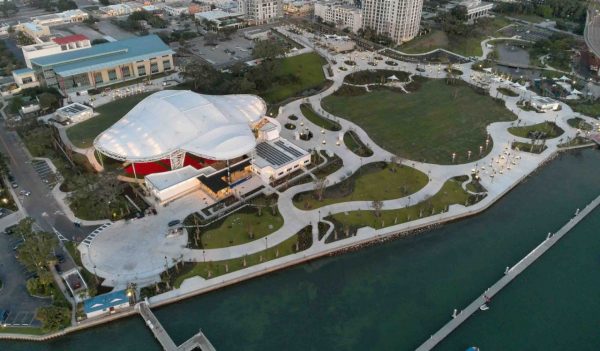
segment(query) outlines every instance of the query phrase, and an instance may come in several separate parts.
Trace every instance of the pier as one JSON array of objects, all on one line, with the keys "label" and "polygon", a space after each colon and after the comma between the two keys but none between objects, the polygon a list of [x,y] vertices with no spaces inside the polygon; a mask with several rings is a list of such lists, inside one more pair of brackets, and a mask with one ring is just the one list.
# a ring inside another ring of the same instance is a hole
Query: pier
[{"label": "pier", "polygon": [[181,345],[177,346],[148,306],[147,302],[144,301],[139,303],[135,307],[139,312],[146,324],[150,329],[165,351],[189,351],[199,349],[203,351],[215,351],[215,349],[205,335],[200,331]]},{"label": "pier", "polygon": [[557,232],[553,234],[549,234],[547,238],[516,264],[512,267],[507,267],[504,276],[477,298],[463,310],[453,316],[451,320],[420,346],[417,349],[417,351],[427,351],[431,350],[446,337],[463,323],[483,305],[488,302],[487,300],[495,295],[540,257],[557,242],[590,213],[600,205],[600,195],[582,210],[577,212],[574,217]]}]

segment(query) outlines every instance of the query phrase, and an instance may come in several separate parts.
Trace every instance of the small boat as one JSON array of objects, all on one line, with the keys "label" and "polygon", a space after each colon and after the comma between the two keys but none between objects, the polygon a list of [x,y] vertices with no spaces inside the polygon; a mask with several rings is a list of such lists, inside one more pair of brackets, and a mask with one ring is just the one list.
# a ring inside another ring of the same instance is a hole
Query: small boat
[{"label": "small boat", "polygon": [[479,309],[482,311],[485,311],[489,309],[489,305],[488,307],[487,304],[482,304],[484,305],[481,305]]},{"label": "small boat", "polygon": [[470,347],[465,351],[479,351],[481,350],[477,347],[474,346]]}]

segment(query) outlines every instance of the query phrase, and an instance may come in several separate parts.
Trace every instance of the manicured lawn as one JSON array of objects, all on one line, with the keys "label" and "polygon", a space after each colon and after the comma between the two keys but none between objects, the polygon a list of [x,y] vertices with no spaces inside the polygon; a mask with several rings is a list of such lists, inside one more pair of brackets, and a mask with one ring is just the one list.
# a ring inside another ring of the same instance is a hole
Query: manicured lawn
[{"label": "manicured lawn", "polygon": [[426,201],[405,208],[394,210],[385,210],[380,212],[380,217],[376,217],[374,211],[353,211],[346,213],[339,213],[332,216],[336,227],[348,227],[353,229],[352,231],[365,226],[370,226],[374,228],[381,228],[409,221],[446,211],[449,205],[456,204],[472,204],[476,202],[476,197],[470,195],[461,187],[461,182],[451,179],[446,182],[440,190]]},{"label": "manicured lawn", "polygon": [[508,131],[512,134],[519,137],[528,138],[534,137],[538,133],[543,133],[544,137],[539,137],[536,139],[548,139],[555,138],[563,134],[565,132],[553,122],[544,122],[538,124],[526,126],[514,127],[508,128]]},{"label": "manicured lawn", "polygon": [[275,104],[299,95],[304,91],[312,89],[320,89],[325,81],[325,76],[322,67],[326,62],[322,57],[315,53],[308,53],[284,59],[275,75],[280,77],[287,76],[295,76],[298,80],[291,80],[285,84],[275,84],[268,90],[260,94],[268,103]]},{"label": "manicured lawn", "polygon": [[568,120],[567,122],[571,127],[580,129],[584,131],[589,131],[593,129],[593,126],[585,121],[585,120],[579,117],[575,117]]},{"label": "manicured lawn", "polygon": [[294,235],[283,242],[266,250],[239,258],[221,261],[198,262],[189,267],[174,279],[173,286],[178,288],[185,279],[196,276],[200,276],[206,279],[213,278],[228,273],[249,267],[254,265],[297,252],[305,250],[312,245],[311,227],[309,225],[299,233]]},{"label": "manicured lawn", "polygon": [[369,84],[375,84],[377,83],[382,84],[388,82],[388,78],[392,76],[396,76],[400,82],[407,82],[409,79],[409,74],[405,72],[389,70],[368,70],[364,71],[360,71],[347,75],[344,80],[345,83],[360,85]]},{"label": "manicured lawn", "polygon": [[516,116],[506,109],[503,102],[479,93],[475,89],[460,81],[456,81],[453,85],[448,85],[445,80],[421,80],[421,87],[415,92],[408,94],[387,89],[380,89],[354,96],[330,95],[322,101],[323,108],[333,114],[354,122],[363,128],[376,143],[391,152],[408,159],[441,164],[452,164],[452,152],[456,153],[456,163],[467,162],[467,150],[472,151],[471,160],[478,158],[480,146],[484,146],[487,137],[486,126],[493,122],[516,120]]},{"label": "manicured lawn", "polygon": [[356,133],[352,131],[347,131],[344,135],[343,139],[345,146],[357,155],[361,157],[369,157],[373,155],[373,151],[367,146],[362,142]]},{"label": "manicured lawn", "polygon": [[425,35],[414,39],[411,41],[400,46],[399,50],[403,52],[415,54],[428,52],[438,48],[442,48],[464,56],[478,56],[482,55],[481,42],[489,36],[495,36],[497,31],[511,23],[506,19],[499,16],[493,19],[487,19],[481,20],[478,24],[471,26],[472,29],[469,35],[457,37],[456,36],[450,37],[442,30],[436,29]]},{"label": "manicured lawn", "polygon": [[8,326],[6,327],[0,327],[0,333],[24,334],[38,335],[42,335],[46,333],[40,328],[38,327],[18,327]]},{"label": "manicured lawn", "polygon": [[497,91],[502,94],[511,97],[515,97],[520,95],[507,88],[500,87],[502,88],[498,88]]},{"label": "manicured lawn", "polygon": [[[270,207],[261,208],[261,216],[258,215],[258,209],[254,207],[247,207],[229,215],[222,220],[216,222],[204,228],[199,227],[200,239],[202,244],[202,248],[208,249],[219,248],[243,244],[252,241],[257,240],[279,229],[283,224],[283,219],[277,210],[277,206],[275,204],[275,215]],[[195,228],[187,228],[191,238],[195,232]],[[252,237],[249,236],[252,232]]]},{"label": "manicured lawn", "polygon": [[596,102],[591,103],[585,102],[584,103],[578,102],[567,102],[569,105],[573,110],[573,111],[578,112],[587,116],[595,118],[599,118],[600,116],[600,103]]},{"label": "manicured lawn", "polygon": [[304,103],[300,107],[302,113],[308,120],[317,125],[327,130],[333,131],[337,131],[341,130],[340,124],[332,120],[323,117],[316,112],[314,110],[309,104]]},{"label": "manicured lawn", "polygon": [[298,207],[304,209],[318,208],[326,205],[350,201],[373,200],[387,200],[399,198],[412,194],[424,187],[428,182],[427,175],[413,168],[406,166],[394,166],[381,162],[379,163],[367,164],[349,178],[335,185],[325,189],[321,202],[316,197],[314,191],[299,194],[294,197],[294,204]]},{"label": "manicured lawn", "polygon": [[510,145],[512,149],[517,149],[517,148],[521,151],[539,154],[540,153],[544,151],[547,147],[541,143],[535,143],[535,144],[519,142],[514,142]]},{"label": "manicured lawn", "polygon": [[101,133],[114,124],[142,100],[152,93],[143,93],[114,101],[101,106],[95,109],[99,115],[81,123],[75,125],[67,129],[67,135],[76,147],[86,148],[92,146],[93,140]]}]

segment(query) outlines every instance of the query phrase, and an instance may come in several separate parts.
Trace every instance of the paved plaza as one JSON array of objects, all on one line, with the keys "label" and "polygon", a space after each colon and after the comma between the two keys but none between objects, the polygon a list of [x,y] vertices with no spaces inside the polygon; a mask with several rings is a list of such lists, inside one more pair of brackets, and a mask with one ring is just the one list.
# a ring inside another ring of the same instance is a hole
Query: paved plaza
[{"label": "paved plaza", "polygon": [[[310,248],[300,253],[289,255],[210,280],[197,277],[188,279],[180,288],[154,298],[159,301],[238,279],[244,276],[319,255],[395,233],[460,218],[487,208],[555,154],[559,143],[576,136],[577,130],[568,125],[567,120],[577,116],[593,123],[594,119],[575,113],[566,104],[561,104],[561,110],[544,113],[520,110],[516,105],[520,99],[533,93],[524,90],[519,97],[508,97],[500,94],[507,108],[521,119],[521,125],[529,125],[549,121],[554,122],[566,132],[561,137],[546,140],[547,149],[539,154],[511,150],[511,142],[529,143],[531,139],[516,137],[507,131],[513,122],[491,123],[486,129],[494,142],[492,151],[485,157],[466,164],[438,165],[407,160],[405,163],[427,174],[431,180],[426,186],[410,196],[383,202],[383,210],[397,209],[420,202],[439,191],[445,182],[452,177],[472,174],[476,169],[482,178],[481,183],[487,191],[487,196],[477,204],[471,206],[453,205],[446,212],[377,230],[366,227],[359,230],[356,236],[326,244],[325,239],[332,229],[320,241],[315,237]],[[157,280],[160,272],[178,260],[200,262],[204,260],[217,261],[241,257],[265,250],[265,240],[256,240],[245,244],[223,248],[200,250],[186,248],[187,238],[186,234],[172,238],[166,238],[166,223],[174,219],[181,219],[207,205],[196,192],[159,209],[159,214],[128,222],[116,222],[96,237],[88,248],[81,246],[85,268],[107,279],[106,285],[124,286],[133,280],[142,284]],[[363,70],[382,69],[402,71],[435,79],[445,79],[444,67],[433,65],[424,66],[425,72],[417,71],[417,64],[390,59],[378,61],[377,67],[371,65],[378,53],[366,52],[350,55],[333,55],[327,52],[319,52],[330,61],[333,74],[331,87],[316,95],[291,102],[281,108],[278,120],[285,121],[290,114],[300,117],[294,123],[309,128],[315,136],[309,141],[296,140],[295,131],[283,129],[280,135],[304,149],[321,149],[337,155],[343,160],[343,167],[327,177],[329,186],[338,183],[367,163],[390,160],[393,154],[378,146],[358,125],[323,111],[321,101],[341,87],[346,75]],[[297,208],[292,201],[294,195],[313,189],[314,183],[305,183],[279,193],[278,208],[285,224],[267,237],[269,247],[280,244],[311,223],[314,228],[326,215],[361,210],[372,210],[372,201],[355,201],[334,204],[307,211]],[[480,85],[482,81],[489,81],[489,94],[495,97],[499,87],[507,87],[509,83],[489,73],[472,71],[470,63],[453,66],[464,73],[459,77],[469,84]],[[301,115],[300,104],[309,102],[315,111],[340,123],[342,130],[334,132],[323,130]],[[361,158],[347,148],[339,139],[347,130],[353,130],[363,142],[371,147],[374,155]],[[310,47],[314,46],[308,38],[284,31],[289,37]],[[492,51],[482,42],[483,58]],[[357,63],[349,67],[343,62],[350,59]],[[386,65],[385,61],[396,62],[396,66]]]}]

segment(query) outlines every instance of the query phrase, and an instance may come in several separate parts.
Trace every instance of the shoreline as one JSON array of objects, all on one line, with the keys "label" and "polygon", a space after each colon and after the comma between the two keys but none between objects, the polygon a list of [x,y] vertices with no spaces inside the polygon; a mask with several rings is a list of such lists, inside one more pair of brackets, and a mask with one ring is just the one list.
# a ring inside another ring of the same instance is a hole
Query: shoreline
[{"label": "shoreline", "polygon": [[[359,240],[347,243],[343,239],[330,243],[336,245],[325,250],[306,254],[300,257],[290,258],[286,256],[237,271],[232,272],[220,277],[215,277],[213,282],[204,287],[181,292],[178,290],[184,290],[185,280],[181,287],[149,298],[150,308],[158,308],[223,288],[277,271],[302,264],[325,257],[329,257],[341,255],[375,245],[405,237],[412,237],[447,224],[483,213],[494,205],[512,190],[525,182],[527,178],[534,175],[541,168],[557,158],[564,152],[569,152],[587,148],[594,147],[594,144],[574,147],[558,149],[551,153],[530,172],[525,174],[503,191],[479,206],[475,209],[444,217],[444,213],[423,218],[412,222],[421,222],[404,228],[381,234],[367,233],[358,234],[354,236],[365,236]],[[138,314],[133,306],[124,311],[84,322],[52,333],[40,335],[20,333],[3,333],[0,326],[0,340],[34,341],[41,342],[46,341],[94,327]],[[280,259],[282,261],[270,267],[260,267],[266,264]],[[309,248],[304,252],[312,250]]]}]

